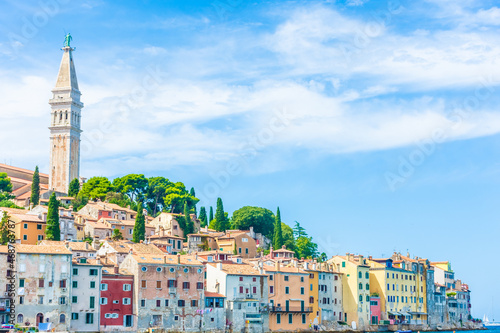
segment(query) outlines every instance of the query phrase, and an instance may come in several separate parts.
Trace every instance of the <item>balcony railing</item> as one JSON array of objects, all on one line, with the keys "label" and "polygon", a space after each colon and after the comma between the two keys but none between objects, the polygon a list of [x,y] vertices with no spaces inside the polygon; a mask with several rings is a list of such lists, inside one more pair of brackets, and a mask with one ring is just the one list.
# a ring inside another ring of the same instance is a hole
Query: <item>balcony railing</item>
[{"label": "balcony railing", "polygon": [[312,307],[296,307],[298,306],[291,307],[277,306],[274,306],[270,307],[270,312],[276,312],[295,313],[311,313],[312,311]]}]

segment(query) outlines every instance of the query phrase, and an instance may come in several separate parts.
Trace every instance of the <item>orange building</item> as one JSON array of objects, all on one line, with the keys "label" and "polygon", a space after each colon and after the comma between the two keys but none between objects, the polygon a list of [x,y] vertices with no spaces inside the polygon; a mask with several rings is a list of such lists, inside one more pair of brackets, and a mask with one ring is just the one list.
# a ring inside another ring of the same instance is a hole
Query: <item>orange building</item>
[{"label": "orange building", "polygon": [[15,224],[15,234],[17,242],[21,244],[36,245],[40,241],[45,240],[45,235],[46,223],[35,215],[21,214],[12,214],[10,218]]},{"label": "orange building", "polygon": [[305,330],[309,329],[310,317],[313,308],[309,306],[309,273],[300,268],[291,266],[281,266],[278,261],[275,266],[267,265],[263,265],[264,272],[269,275],[268,281],[269,293],[269,301],[272,306],[270,307],[269,320],[269,327],[271,331],[278,331],[276,330],[289,331]]}]

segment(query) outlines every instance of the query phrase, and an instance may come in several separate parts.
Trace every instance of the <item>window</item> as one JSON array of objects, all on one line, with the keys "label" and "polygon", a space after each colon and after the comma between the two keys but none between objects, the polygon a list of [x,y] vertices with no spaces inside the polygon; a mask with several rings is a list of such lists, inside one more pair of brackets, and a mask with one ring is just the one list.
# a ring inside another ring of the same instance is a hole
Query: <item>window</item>
[{"label": "window", "polygon": [[19,314],[17,317],[17,322],[20,323],[24,323],[24,319],[22,314]]},{"label": "window", "polygon": [[39,241],[43,240],[43,235],[38,235],[37,238],[38,242]]},{"label": "window", "polygon": [[366,290],[367,290],[371,289],[369,288],[369,284],[366,284],[365,288],[366,286]]},{"label": "window", "polygon": [[288,317],[288,323],[291,324],[293,323],[293,314],[289,314]]},{"label": "window", "polygon": [[38,304],[43,304],[43,296],[38,296]]},{"label": "window", "polygon": [[71,320],[78,320],[79,318],[79,313],[72,313],[71,316]]},{"label": "window", "polygon": [[169,300],[167,299],[165,299],[164,303],[165,307],[168,307],[169,305]]},{"label": "window", "polygon": [[345,262],[344,260],[342,263],[342,267],[345,268],[346,267]]},{"label": "window", "polygon": [[123,291],[130,291],[131,289],[131,284],[124,284],[123,287]]},{"label": "window", "polygon": [[197,282],[197,290],[202,290],[203,288],[203,282]]},{"label": "window", "polygon": [[273,274],[269,275],[269,280],[272,281],[273,281],[273,275],[271,275]]},{"label": "window", "polygon": [[280,324],[281,322],[281,314],[278,313],[276,316],[277,324]]},{"label": "window", "polygon": [[161,289],[162,287],[162,281],[160,280],[161,281],[156,281],[156,289]]},{"label": "window", "polygon": [[359,283],[359,289],[362,290],[363,286],[362,287],[362,283]]},{"label": "window", "polygon": [[66,288],[66,280],[64,279],[62,280],[60,280],[60,288]]},{"label": "window", "polygon": [[256,277],[253,277],[252,281],[255,282],[256,282]]},{"label": "window", "polygon": [[360,280],[362,277],[362,272],[360,272],[362,271],[358,272],[358,276]]},{"label": "window", "polygon": [[101,283],[101,291],[105,291],[108,290],[108,285],[104,283]]},{"label": "window", "polygon": [[242,280],[243,282],[243,277],[241,275],[239,278],[240,283]]},{"label": "window", "polygon": [[145,280],[141,280],[141,288],[146,288],[147,286],[147,281]]},{"label": "window", "polygon": [[95,307],[95,298],[94,296],[90,296],[90,303],[89,307],[90,309],[94,309]]},{"label": "window", "polygon": [[59,300],[59,304],[66,304],[66,297],[60,297]]},{"label": "window", "polygon": [[89,275],[92,276],[97,276],[98,274],[98,270],[96,269],[90,269],[89,271]]},{"label": "window", "polygon": [[73,275],[78,275],[78,268],[73,268],[72,273],[73,271]]},{"label": "window", "polygon": [[274,294],[274,286],[270,286],[270,294]]},{"label": "window", "polygon": [[24,287],[25,281],[25,279],[20,279],[19,282],[19,286],[20,288]]},{"label": "window", "polygon": [[238,250],[238,254],[239,252],[241,255],[242,251],[241,246]]},{"label": "window", "polygon": [[168,280],[168,287],[171,288],[177,287],[177,281],[175,280]]},{"label": "window", "polygon": [[156,300],[156,307],[161,307],[161,300]]},{"label": "window", "polygon": [[190,289],[190,282],[183,282],[183,289]]},{"label": "window", "polygon": [[147,267],[146,266],[142,266],[141,269],[141,271],[146,272],[147,271]]},{"label": "window", "polygon": [[387,290],[390,290],[390,284],[387,284]]},{"label": "window", "polygon": [[178,300],[178,307],[185,307],[185,300]]},{"label": "window", "polygon": [[72,296],[72,303],[78,303],[78,297],[76,296]]},{"label": "window", "polygon": [[302,282],[304,282],[304,277],[301,277],[300,280]]},{"label": "window", "polygon": [[24,304],[24,296],[20,296],[19,299],[19,304]]},{"label": "window", "polygon": [[96,288],[96,282],[94,281],[90,281],[90,288],[92,289]]},{"label": "window", "polygon": [[72,288],[78,288],[78,281],[72,281]]},{"label": "window", "polygon": [[105,305],[109,302],[107,302],[107,298],[101,297],[100,299],[100,303],[101,305]]},{"label": "window", "polygon": [[239,289],[239,293],[242,294],[243,294],[243,286],[240,286]]},{"label": "window", "polygon": [[370,302],[370,296],[368,295],[366,295],[366,302]]},{"label": "window", "polygon": [[304,287],[301,287],[300,292],[301,290],[301,295],[304,295],[305,292]]},{"label": "window", "polygon": [[288,281],[288,275],[285,275],[285,281]]},{"label": "window", "polygon": [[289,286],[285,287],[285,294],[289,294],[289,287],[287,287]]},{"label": "window", "polygon": [[145,307],[146,305],[146,300],[145,299],[141,299],[141,307]]},{"label": "window", "polygon": [[312,304],[314,303],[314,297],[310,297],[309,299],[309,303]]},{"label": "window", "polygon": [[245,248],[245,253],[248,254],[249,253],[249,249],[247,248]]},{"label": "window", "polygon": [[93,324],[94,320],[94,314],[92,313],[88,313],[87,312],[86,317],[85,323],[88,324]]},{"label": "window", "polygon": [[113,302],[111,303],[115,304],[119,304],[119,300],[113,300]]},{"label": "window", "polygon": [[306,324],[306,315],[304,314],[302,314],[302,324]]},{"label": "window", "polygon": [[23,235],[23,240],[27,240],[27,238],[28,240],[27,235]]},{"label": "window", "polygon": [[23,226],[24,229],[28,229],[28,224],[26,223],[24,223]]},{"label": "window", "polygon": [[365,278],[368,279],[369,279],[369,272],[365,272]]},{"label": "window", "polygon": [[197,307],[198,305],[198,301],[196,300],[192,300],[191,303],[192,308],[193,307]]},{"label": "window", "polygon": [[359,301],[362,302],[363,300],[363,298],[361,294],[359,297]]}]

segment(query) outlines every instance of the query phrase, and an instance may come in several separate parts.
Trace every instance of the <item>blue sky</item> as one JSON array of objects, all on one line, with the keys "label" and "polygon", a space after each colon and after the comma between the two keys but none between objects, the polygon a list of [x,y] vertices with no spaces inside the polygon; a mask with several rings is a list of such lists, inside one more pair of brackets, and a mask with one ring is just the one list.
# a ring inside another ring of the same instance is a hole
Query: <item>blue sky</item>
[{"label": "blue sky", "polygon": [[[500,118],[498,107],[500,100],[500,9],[495,1],[453,0],[400,1],[250,1],[232,0],[198,1],[83,1],[53,0],[20,2],[11,0],[0,3],[0,141],[5,143],[0,152],[0,161],[22,167],[48,169],[49,94],[55,82],[65,33],[71,32],[76,50],[74,55],[83,102],[82,175],[115,177],[128,173],[162,175],[195,187],[202,204],[215,206],[216,197],[221,196],[229,213],[247,204],[276,210],[279,205],[285,222],[299,221],[329,255],[351,252],[374,256],[389,255],[395,250],[436,260],[450,260],[457,275],[470,285],[474,302],[473,314],[478,317],[491,312],[492,298],[500,301],[500,291],[492,279],[500,275],[500,267],[492,264],[499,253],[498,237]],[[500,303],[494,315],[500,319]]]}]

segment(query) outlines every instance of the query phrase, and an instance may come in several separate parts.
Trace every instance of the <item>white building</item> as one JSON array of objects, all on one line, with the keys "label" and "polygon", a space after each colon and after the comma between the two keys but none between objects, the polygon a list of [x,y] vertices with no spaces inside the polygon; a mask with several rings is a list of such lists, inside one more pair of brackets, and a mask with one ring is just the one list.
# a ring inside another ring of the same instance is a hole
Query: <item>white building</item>
[{"label": "white building", "polygon": [[99,331],[100,304],[106,304],[107,300],[100,299],[100,295],[102,271],[102,266],[98,260],[79,257],[72,260],[72,269],[71,273],[72,277],[71,290],[71,331],[86,331],[94,332]]},{"label": "white building", "polygon": [[247,264],[228,264],[219,262],[207,264],[207,291],[221,294],[226,297],[226,312],[229,328],[236,332],[245,329],[249,332],[265,332],[269,330],[268,299],[268,285],[267,276],[264,272],[261,266],[257,268]]}]

